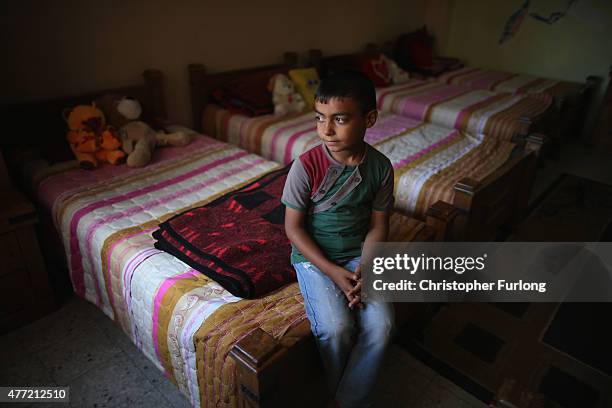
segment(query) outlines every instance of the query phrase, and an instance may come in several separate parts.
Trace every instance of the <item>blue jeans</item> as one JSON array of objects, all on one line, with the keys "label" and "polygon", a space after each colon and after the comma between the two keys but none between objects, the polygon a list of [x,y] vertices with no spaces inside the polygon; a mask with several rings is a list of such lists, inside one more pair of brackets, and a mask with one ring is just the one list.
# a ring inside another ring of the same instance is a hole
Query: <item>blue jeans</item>
[{"label": "blue jeans", "polygon": [[[303,296],[307,316],[310,322],[326,372],[328,387],[342,408],[365,407],[373,406],[373,391],[382,362],[394,328],[394,319],[393,304],[373,301],[365,303],[363,309],[349,309],[346,297],[330,278],[309,262],[302,262],[293,265],[296,271],[301,292]],[[359,264],[360,258],[358,257],[341,264],[346,270],[353,271]]]}]

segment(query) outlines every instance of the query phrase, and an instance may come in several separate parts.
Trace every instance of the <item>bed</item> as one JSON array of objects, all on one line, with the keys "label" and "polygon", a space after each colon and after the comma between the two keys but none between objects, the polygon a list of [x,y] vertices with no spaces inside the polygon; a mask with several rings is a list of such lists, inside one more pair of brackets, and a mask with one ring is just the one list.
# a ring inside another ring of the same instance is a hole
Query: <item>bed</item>
[{"label": "bed", "polygon": [[[142,168],[104,165],[90,172],[77,168],[74,162],[32,165],[23,181],[34,194],[40,213],[57,230],[47,232],[59,238],[74,291],[94,304],[118,324],[134,343],[188,398],[192,405],[206,407],[265,406],[285,402],[300,389],[301,384],[292,380],[320,369],[297,283],[287,285],[262,298],[246,300],[233,296],[217,283],[167,253],[155,248],[152,234],[158,224],[187,209],[205,204],[282,166],[227,143],[166,123],[167,129],[188,131],[194,137],[188,148],[168,147],[156,150],[152,163]],[[160,71],[146,71],[147,85],[118,89],[111,92],[139,96],[150,119],[164,113],[162,78]],[[391,232],[394,240],[433,240],[437,234],[431,227],[395,213],[391,218]],[[41,104],[46,111],[90,100],[101,93]],[[287,386],[287,393],[265,393],[280,381]],[[322,394],[314,393],[303,398],[309,403]],[[45,247],[49,242],[42,238],[41,243]],[[28,105],[27,112],[34,112],[33,107]]]},{"label": "bed", "polygon": [[485,89],[497,92],[503,92],[518,95],[524,95],[545,100],[552,100],[560,112],[562,134],[561,137],[579,133],[591,98],[601,80],[593,76],[588,76],[584,83],[566,81],[544,78],[523,74],[467,66],[462,68],[443,73],[435,77],[437,82],[449,84],[461,84],[476,89]]},{"label": "bed", "polygon": [[527,95],[545,100],[552,100],[560,113],[561,138],[579,133],[592,96],[601,82],[601,78],[590,76],[582,83],[545,78],[518,73],[470,66],[466,66],[460,61],[454,58],[448,58],[433,56],[433,47],[434,37],[429,34],[425,26],[415,32],[400,35],[394,42],[385,43],[384,47],[402,67],[408,70],[425,76],[442,83],[468,86],[474,89],[508,93],[515,95]]},{"label": "bed", "polygon": [[[406,83],[377,88],[377,99],[378,109],[383,112],[389,112],[419,120],[433,123],[444,127],[458,129],[467,133],[523,143],[526,137],[531,134],[555,135],[558,131],[558,111],[549,99],[537,99],[506,92],[500,93],[484,89],[475,89],[464,84],[448,84],[422,79],[410,78]],[[310,63],[323,75],[335,71],[350,68],[354,69],[360,66],[360,60],[365,56],[378,56],[379,52],[374,44],[369,44],[363,54],[352,54],[323,57],[321,50],[309,50]]]},{"label": "bed", "polygon": [[[459,213],[461,222],[456,222],[454,227],[447,229],[451,235],[444,238],[461,239],[491,239],[501,225],[512,219],[517,218],[524,208],[535,166],[536,153],[539,147],[539,139],[528,140],[528,149],[520,149],[513,142],[470,135],[462,131],[393,114],[382,114],[377,124],[367,132],[365,140],[390,157],[396,171],[395,185],[396,209],[422,220],[452,213],[449,207],[444,211],[439,211],[441,201]],[[215,88],[227,81],[255,72],[257,68],[208,75],[202,65],[194,64],[189,67],[194,120],[205,133],[277,162],[286,164],[318,142],[312,111],[285,116],[265,115],[251,117],[223,108],[213,102],[210,97]],[[270,66],[261,68],[262,71],[270,70]]]}]

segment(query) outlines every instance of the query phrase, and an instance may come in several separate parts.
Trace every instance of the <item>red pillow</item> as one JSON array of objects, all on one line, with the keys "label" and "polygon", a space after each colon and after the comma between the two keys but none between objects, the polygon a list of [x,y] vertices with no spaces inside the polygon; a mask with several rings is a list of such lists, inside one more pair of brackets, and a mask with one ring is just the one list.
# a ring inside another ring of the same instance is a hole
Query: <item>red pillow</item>
[{"label": "red pillow", "polygon": [[422,27],[422,28],[413,32],[400,36],[397,41],[396,48],[397,60],[400,66],[404,68],[417,67],[431,67],[433,64],[433,38],[429,35],[425,26]]},{"label": "red pillow", "polygon": [[414,39],[414,40],[409,41],[407,45],[411,60],[414,65],[421,67],[431,67],[433,64],[433,52],[432,48],[428,44],[421,40]]},{"label": "red pillow", "polygon": [[389,67],[386,60],[381,53],[374,57],[367,57],[362,60],[361,67],[362,71],[370,78],[376,87],[385,87],[391,84],[392,80]]}]

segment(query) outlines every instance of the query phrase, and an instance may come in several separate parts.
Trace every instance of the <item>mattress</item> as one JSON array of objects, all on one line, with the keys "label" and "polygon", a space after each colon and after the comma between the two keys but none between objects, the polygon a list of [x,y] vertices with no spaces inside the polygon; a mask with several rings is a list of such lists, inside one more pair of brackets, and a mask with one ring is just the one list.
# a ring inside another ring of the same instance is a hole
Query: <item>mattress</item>
[{"label": "mattress", "polygon": [[[510,142],[466,133],[457,129],[448,128],[395,114],[381,114],[375,126],[367,131],[365,138],[367,142],[389,157],[395,170],[395,209],[423,220],[427,208],[439,200],[452,202],[454,194],[453,186],[463,177],[481,180],[498,168],[508,159],[515,145]],[[213,128],[217,138],[239,146],[251,152],[280,163],[287,164],[300,154],[319,142],[313,112],[294,114],[284,116],[272,115],[250,117],[230,112],[215,105],[207,105],[203,116],[204,128]]]},{"label": "mattress", "polygon": [[258,327],[277,338],[305,319],[302,299],[297,284],[289,285],[261,299],[242,300],[230,294],[215,282],[168,254],[154,248],[151,234],[159,223],[188,208],[204,204],[281,166],[243,150],[207,137],[199,136],[186,148],[166,147],[157,150],[153,162],[144,168],[130,169],[125,166],[104,165],[95,170],[67,169],[61,172],[44,169],[46,177],[36,176],[39,202],[50,211],[63,241],[73,286],[77,294],[95,304],[107,315],[116,321],[138,347],[189,399],[193,406],[237,406],[234,376],[234,362],[228,355],[231,345]]},{"label": "mattress", "polygon": [[377,89],[377,102],[379,110],[409,117],[421,121],[430,122],[444,127],[457,129],[467,133],[509,141],[515,136],[521,135],[525,130],[524,125],[519,122],[519,118],[527,118],[534,122],[545,113],[551,104],[550,100],[533,98],[509,93],[498,93],[488,90],[474,89],[466,85],[452,85],[431,81],[423,81],[411,79],[406,83],[398,85]]},{"label": "mattress", "polygon": [[497,92],[507,92],[513,94],[524,95],[544,99],[557,98],[570,96],[578,93],[582,85],[575,82],[563,81],[538,77],[522,74],[466,66],[462,68],[446,72],[436,77],[437,81],[442,83],[451,84],[464,85],[474,89],[478,89],[489,90]]}]

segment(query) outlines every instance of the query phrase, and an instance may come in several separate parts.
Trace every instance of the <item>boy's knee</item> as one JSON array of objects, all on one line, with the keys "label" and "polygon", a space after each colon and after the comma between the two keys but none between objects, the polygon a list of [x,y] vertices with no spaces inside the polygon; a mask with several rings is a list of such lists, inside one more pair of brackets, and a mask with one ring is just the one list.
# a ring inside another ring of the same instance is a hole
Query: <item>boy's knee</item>
[{"label": "boy's knee", "polygon": [[372,324],[369,325],[368,330],[368,336],[371,340],[372,343],[383,344],[389,343],[395,331],[395,327],[393,319],[381,319]]},{"label": "boy's knee", "polygon": [[354,332],[354,324],[349,320],[336,320],[338,321],[328,322],[325,324],[321,324],[317,329],[317,337],[322,340],[333,340],[346,341],[350,340]]}]

